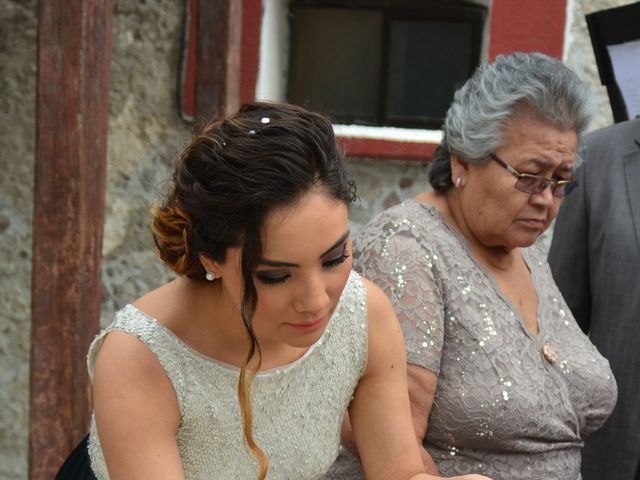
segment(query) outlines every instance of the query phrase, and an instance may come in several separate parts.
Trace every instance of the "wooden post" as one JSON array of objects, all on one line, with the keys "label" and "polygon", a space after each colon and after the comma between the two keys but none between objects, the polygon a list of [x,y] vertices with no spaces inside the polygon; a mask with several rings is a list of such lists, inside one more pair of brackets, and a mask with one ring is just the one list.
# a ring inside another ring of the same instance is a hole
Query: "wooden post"
[{"label": "wooden post", "polygon": [[240,78],[241,64],[240,60],[242,33],[242,1],[234,0],[213,0],[205,1],[199,0],[198,5],[195,101],[195,115],[194,120],[197,125],[212,119],[221,114],[235,112],[239,106],[240,100]]},{"label": "wooden post", "polygon": [[101,297],[100,266],[104,215],[109,84],[112,41],[112,22],[113,0],[47,0],[38,2],[38,50],[32,283],[29,471],[30,479],[51,479],[76,442],[87,433],[90,408],[88,400],[88,381],[85,358],[88,345],[98,329]]}]

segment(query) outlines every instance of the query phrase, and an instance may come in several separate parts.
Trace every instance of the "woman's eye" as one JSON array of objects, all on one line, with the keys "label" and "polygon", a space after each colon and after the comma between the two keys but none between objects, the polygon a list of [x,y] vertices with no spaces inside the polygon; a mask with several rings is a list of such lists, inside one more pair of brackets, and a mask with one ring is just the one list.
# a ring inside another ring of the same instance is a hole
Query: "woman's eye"
[{"label": "woman's eye", "polygon": [[290,274],[278,275],[271,275],[264,273],[258,273],[254,274],[258,280],[262,283],[268,285],[280,284],[286,282],[290,278]]},{"label": "woman's eye", "polygon": [[571,177],[564,177],[560,175],[554,175],[553,178],[554,181],[570,181],[571,179]]},{"label": "woman's eye", "polygon": [[349,256],[348,252],[345,251],[347,250],[343,250],[343,251],[339,256],[328,260],[322,263],[325,268],[330,268],[338,265],[343,263]]}]

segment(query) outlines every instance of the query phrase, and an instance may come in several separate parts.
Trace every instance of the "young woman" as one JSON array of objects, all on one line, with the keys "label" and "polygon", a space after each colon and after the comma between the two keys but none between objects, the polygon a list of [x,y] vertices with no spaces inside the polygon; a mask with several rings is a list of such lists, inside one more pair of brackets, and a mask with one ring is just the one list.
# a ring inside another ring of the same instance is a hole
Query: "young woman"
[{"label": "young woman", "polygon": [[93,469],[98,479],[186,479],[319,478],[328,470],[338,454],[342,418],[348,408],[366,476],[372,479],[426,479],[412,426],[407,391],[403,339],[391,305],[380,290],[351,271],[351,245],[348,222],[348,205],[355,197],[329,122],[322,116],[290,105],[250,104],[229,119],[209,124],[185,150],[175,168],[173,186],[163,206],[156,210],[152,228],[159,255],[178,278],[119,310],[113,323],[93,342],[88,356],[93,385],[94,410],[89,447]]}]

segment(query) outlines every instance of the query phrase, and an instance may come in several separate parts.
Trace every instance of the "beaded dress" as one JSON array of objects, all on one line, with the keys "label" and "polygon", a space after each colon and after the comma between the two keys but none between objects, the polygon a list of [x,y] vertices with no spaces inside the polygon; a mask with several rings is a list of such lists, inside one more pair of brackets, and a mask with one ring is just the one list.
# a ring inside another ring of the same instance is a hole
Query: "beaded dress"
[{"label": "beaded dress", "polygon": [[[536,336],[527,329],[517,309],[501,291],[496,282],[472,256],[465,238],[451,229],[435,208],[411,199],[384,212],[372,220],[354,240],[354,266],[365,276],[380,286],[390,297],[403,328],[408,362],[429,369],[439,376],[424,443],[443,476],[479,473],[496,480],[580,480],[581,449],[584,437],[600,427],[611,413],[616,401],[617,389],[609,365],[579,328],[556,286],[545,258],[536,246],[522,249],[538,297],[537,316],[539,332]],[[332,478],[361,479],[356,463],[343,452]]]},{"label": "beaded dress", "polygon": [[[342,420],[355,388],[365,369],[367,357],[367,326],[365,290],[359,275],[352,271],[339,302],[321,338],[299,359],[287,365],[258,373],[252,383],[253,426],[255,439],[270,460],[268,479],[294,479],[298,480],[322,478],[338,454]],[[258,473],[258,462],[245,444],[237,395],[239,369],[202,355],[189,347],[164,326],[129,304],[116,314],[115,321],[92,342],[88,357],[89,372],[92,377],[95,358],[106,336],[110,331],[119,330],[136,336],[154,353],[174,387],[180,410],[181,422],[176,438],[186,478],[206,480],[255,479]],[[89,450],[93,470],[99,480],[109,479],[98,437],[95,420],[92,416]]]}]

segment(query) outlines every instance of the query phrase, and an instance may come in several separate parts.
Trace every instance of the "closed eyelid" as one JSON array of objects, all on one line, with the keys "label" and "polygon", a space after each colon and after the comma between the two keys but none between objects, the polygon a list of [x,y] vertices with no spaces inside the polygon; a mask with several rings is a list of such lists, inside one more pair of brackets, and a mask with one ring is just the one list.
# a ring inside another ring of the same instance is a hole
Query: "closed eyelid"
[{"label": "closed eyelid", "polygon": [[[257,264],[269,267],[283,267],[287,268],[292,267],[300,267],[300,264],[262,258]],[[331,247],[320,255],[320,260],[323,260],[338,248],[342,245],[346,245],[350,234],[348,229]]]},{"label": "closed eyelid", "polygon": [[552,173],[552,178],[549,178],[544,175],[536,173],[523,172],[516,169],[520,174],[528,177],[535,178],[544,179],[551,182],[562,181],[569,181],[573,180],[574,169],[565,169],[557,170]]},{"label": "closed eyelid", "polygon": [[330,249],[326,251],[322,254],[320,258],[323,259],[329,256],[339,248],[342,247],[344,251],[345,248],[346,250],[346,246],[350,234],[350,230],[347,230]]},{"label": "closed eyelid", "polygon": [[571,178],[575,175],[575,168],[573,167],[562,167],[564,168],[557,169],[554,173],[558,175],[568,176],[566,177]]},{"label": "closed eyelid", "polygon": [[[254,273],[257,279],[264,284],[271,285],[281,284],[292,278],[292,272],[287,271],[265,270],[259,270]],[[342,250],[331,256],[325,254],[328,258],[324,258],[321,260],[324,268],[332,268],[344,262],[350,255],[347,251],[347,241],[342,246]]]},{"label": "closed eyelid", "polygon": [[336,247],[331,251],[327,253],[323,256],[321,260],[323,261],[332,260],[337,257],[344,255],[346,251],[347,247],[347,243],[346,240],[343,244]]},{"label": "closed eyelid", "polygon": [[254,273],[258,276],[263,277],[271,277],[275,278],[282,277],[286,276],[290,274],[290,272],[281,270],[258,270]]}]

